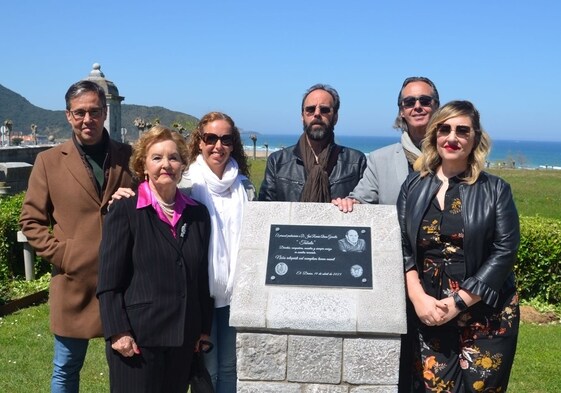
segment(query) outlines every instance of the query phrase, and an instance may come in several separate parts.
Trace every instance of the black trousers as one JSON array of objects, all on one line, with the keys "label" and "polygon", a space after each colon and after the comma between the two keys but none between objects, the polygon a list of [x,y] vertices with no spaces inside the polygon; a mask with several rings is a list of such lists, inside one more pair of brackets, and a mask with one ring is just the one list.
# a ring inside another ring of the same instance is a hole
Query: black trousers
[{"label": "black trousers", "polygon": [[106,355],[109,367],[110,377],[110,388],[112,393],[186,393],[189,386],[189,374],[194,351],[194,341],[186,340],[190,342],[180,347],[140,347],[141,353],[132,357],[124,357],[112,349],[109,340],[106,345]]}]

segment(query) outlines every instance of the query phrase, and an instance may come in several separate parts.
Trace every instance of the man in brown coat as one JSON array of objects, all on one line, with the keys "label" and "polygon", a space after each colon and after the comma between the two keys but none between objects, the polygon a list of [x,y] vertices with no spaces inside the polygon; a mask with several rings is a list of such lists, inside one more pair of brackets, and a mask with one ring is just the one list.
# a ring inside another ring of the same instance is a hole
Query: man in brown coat
[{"label": "man in brown coat", "polygon": [[66,117],[73,130],[72,139],[39,154],[36,159],[29,181],[20,219],[20,225],[29,242],[39,255],[49,261],[54,266],[50,287],[50,314],[51,330],[54,334],[54,366],[51,384],[51,392],[79,392],[79,374],[83,364],[90,338],[102,336],[102,329],[96,292],[98,269],[98,252],[101,239],[101,227],[111,195],[120,187],[131,187],[131,177],[128,164],[131,153],[131,146],[111,140],[103,125],[107,115],[106,97],[102,88],[92,81],[81,81],[72,85],[66,93]]}]

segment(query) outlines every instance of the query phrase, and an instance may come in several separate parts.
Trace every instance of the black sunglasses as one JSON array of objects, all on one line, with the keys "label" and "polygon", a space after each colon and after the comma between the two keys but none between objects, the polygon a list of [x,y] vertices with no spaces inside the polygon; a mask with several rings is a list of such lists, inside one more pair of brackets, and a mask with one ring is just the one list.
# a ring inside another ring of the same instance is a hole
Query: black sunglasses
[{"label": "black sunglasses", "polygon": [[[312,105],[308,106],[306,106],[305,105],[304,110],[307,115],[311,115],[315,114],[316,108],[318,106]],[[319,110],[321,114],[325,114],[323,115],[329,114],[332,112],[332,108],[327,106],[319,106]]]},{"label": "black sunglasses", "polygon": [[431,106],[433,99],[433,97],[425,95],[422,95],[417,97],[415,96],[409,96],[402,99],[402,107],[405,108],[411,108],[415,106],[416,105],[416,101],[419,101],[421,106],[426,107]]},{"label": "black sunglasses", "polygon": [[214,145],[220,140],[221,144],[225,146],[232,146],[234,143],[234,136],[230,134],[228,135],[219,136],[215,134],[211,133],[205,133],[201,135],[201,138],[205,144],[210,145]]},{"label": "black sunglasses", "polygon": [[[456,135],[456,137],[464,139],[468,139],[471,132],[471,127],[463,125],[457,125],[454,131]],[[447,124],[438,124],[437,127],[437,132],[439,136],[443,136],[445,137],[449,135],[451,133],[452,129],[451,125]]]}]

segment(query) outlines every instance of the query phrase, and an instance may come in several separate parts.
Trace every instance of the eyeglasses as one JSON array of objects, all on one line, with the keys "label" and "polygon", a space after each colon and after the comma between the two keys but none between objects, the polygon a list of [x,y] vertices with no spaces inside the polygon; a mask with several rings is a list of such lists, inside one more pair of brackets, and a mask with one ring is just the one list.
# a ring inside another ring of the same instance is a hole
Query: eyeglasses
[{"label": "eyeglasses", "polygon": [[102,116],[103,112],[103,108],[92,108],[94,109],[86,110],[80,109],[72,111],[69,111],[72,115],[75,120],[81,120],[85,118],[86,114],[89,114],[90,118],[96,119]]},{"label": "eyeglasses", "polygon": [[222,145],[227,146],[232,146],[234,143],[234,136],[230,134],[221,136],[211,133],[205,133],[201,135],[201,138],[205,144],[210,145],[214,145],[220,140]]},{"label": "eyeglasses", "polygon": [[405,108],[411,108],[415,106],[417,101],[419,101],[421,106],[426,107],[431,106],[433,99],[433,97],[425,95],[420,95],[422,96],[409,96],[402,99],[402,107]]},{"label": "eyeglasses", "polygon": [[[314,115],[318,106],[312,105],[308,106],[304,106],[304,112],[308,115]],[[319,106],[320,115],[321,114],[326,115],[331,113],[333,109],[334,108],[332,108],[328,106]]]},{"label": "eyeglasses", "polygon": [[[456,137],[463,139],[468,139],[470,135],[471,131],[471,127],[463,125],[458,125],[454,130]],[[437,124],[437,132],[439,136],[447,137],[452,131],[452,126],[448,124]]]}]

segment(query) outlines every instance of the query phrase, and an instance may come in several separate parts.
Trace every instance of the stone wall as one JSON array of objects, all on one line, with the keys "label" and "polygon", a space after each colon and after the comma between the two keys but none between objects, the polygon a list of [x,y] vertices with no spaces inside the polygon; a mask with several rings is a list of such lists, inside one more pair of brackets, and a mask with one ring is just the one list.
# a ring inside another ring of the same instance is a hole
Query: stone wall
[{"label": "stone wall", "polygon": [[27,190],[28,181],[33,165],[25,162],[5,162],[7,163],[0,162],[0,193],[12,195]]},{"label": "stone wall", "polygon": [[54,145],[39,145],[35,146],[17,146],[0,148],[0,193],[11,195],[27,190],[28,182],[31,171],[37,155],[44,150],[50,149]]},{"label": "stone wall", "polygon": [[8,147],[4,147],[0,148],[0,162],[25,162],[33,165],[35,161],[36,156],[42,151],[49,149],[55,145],[35,145],[37,146]]},{"label": "stone wall", "polygon": [[238,369],[238,392],[248,393],[267,392],[283,393],[287,392],[359,393],[396,393],[397,389],[400,346],[399,338],[376,337],[313,336],[282,334],[250,333],[239,333],[237,339]]}]

